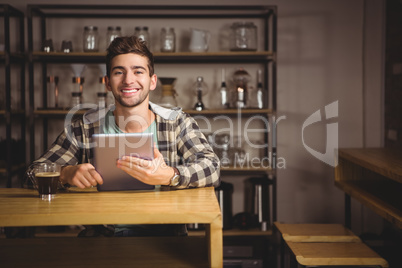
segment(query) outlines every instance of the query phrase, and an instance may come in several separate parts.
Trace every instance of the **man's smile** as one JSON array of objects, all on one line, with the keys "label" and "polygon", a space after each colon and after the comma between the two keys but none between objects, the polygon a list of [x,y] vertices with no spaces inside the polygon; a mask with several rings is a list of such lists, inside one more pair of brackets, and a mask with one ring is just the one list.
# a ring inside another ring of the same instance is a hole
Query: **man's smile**
[{"label": "man's smile", "polygon": [[139,88],[131,88],[129,89],[124,89],[120,90],[123,92],[121,93],[128,94],[135,93],[139,91]]}]

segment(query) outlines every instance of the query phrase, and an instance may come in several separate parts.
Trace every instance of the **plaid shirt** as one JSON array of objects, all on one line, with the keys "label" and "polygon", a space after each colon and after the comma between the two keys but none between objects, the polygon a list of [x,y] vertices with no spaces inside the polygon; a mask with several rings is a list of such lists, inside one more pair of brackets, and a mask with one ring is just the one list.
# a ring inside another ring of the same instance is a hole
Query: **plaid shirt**
[{"label": "plaid shirt", "polygon": [[[155,113],[156,117],[158,144],[158,148],[164,158],[167,165],[175,167],[179,170],[181,177],[180,184],[174,188],[178,189],[213,186],[216,187],[220,185],[220,162],[207,140],[200,130],[197,123],[192,117],[178,109],[175,110],[165,109],[150,102],[150,109]],[[37,160],[33,163],[44,162],[56,162],[63,166],[70,165],[75,165],[85,163],[93,163],[92,135],[103,132],[104,117],[108,110],[89,110],[83,117],[75,120],[71,120],[72,115],[66,116],[66,121],[71,121],[69,124],[65,124],[65,128],[48,150]]]}]

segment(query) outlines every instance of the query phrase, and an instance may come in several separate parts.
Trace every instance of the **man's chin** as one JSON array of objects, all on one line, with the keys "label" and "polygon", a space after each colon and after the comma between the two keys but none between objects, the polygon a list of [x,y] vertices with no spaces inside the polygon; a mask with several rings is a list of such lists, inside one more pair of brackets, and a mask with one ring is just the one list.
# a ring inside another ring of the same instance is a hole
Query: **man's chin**
[{"label": "man's chin", "polygon": [[128,102],[121,99],[116,99],[116,103],[117,103],[121,106],[127,108],[133,108],[138,106],[145,102],[148,99],[146,98],[140,101],[136,101]]}]

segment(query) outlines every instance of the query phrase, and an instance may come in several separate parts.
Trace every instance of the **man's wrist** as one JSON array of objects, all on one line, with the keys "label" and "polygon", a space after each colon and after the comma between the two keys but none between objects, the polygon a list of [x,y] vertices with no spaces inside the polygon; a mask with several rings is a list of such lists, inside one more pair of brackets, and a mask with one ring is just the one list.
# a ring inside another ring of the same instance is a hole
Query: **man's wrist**
[{"label": "man's wrist", "polygon": [[62,166],[60,172],[60,183],[63,185],[70,183],[68,181],[68,177],[67,179],[68,175],[67,174],[69,166]]},{"label": "man's wrist", "polygon": [[170,178],[168,184],[168,186],[174,186],[172,187],[179,185],[180,181],[180,173],[178,169],[174,167],[172,167],[173,170],[173,174]]}]

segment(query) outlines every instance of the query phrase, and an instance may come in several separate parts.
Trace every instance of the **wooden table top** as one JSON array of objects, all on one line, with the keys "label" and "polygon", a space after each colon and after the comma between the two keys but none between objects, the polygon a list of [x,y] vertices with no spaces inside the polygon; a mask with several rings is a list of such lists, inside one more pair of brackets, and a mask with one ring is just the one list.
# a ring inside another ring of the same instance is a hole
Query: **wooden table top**
[{"label": "wooden table top", "polygon": [[71,225],[114,224],[146,224],[201,223],[210,223],[216,220],[221,214],[218,202],[213,187],[202,188],[166,191],[130,191],[108,192],[97,192],[94,188],[86,191],[72,189],[67,192],[58,193],[55,199],[50,202],[43,201],[39,198],[36,190],[15,188],[0,188],[0,227],[13,226]]},{"label": "wooden table top", "polygon": [[367,169],[400,183],[402,183],[402,151],[396,149],[386,148],[341,148],[338,153],[340,158],[346,159],[353,163],[357,164]]},{"label": "wooden table top", "polygon": [[339,266],[346,265],[375,266],[388,267],[387,261],[379,256],[379,255],[363,243],[303,243],[287,242],[287,244],[295,256],[299,264],[307,266],[317,266],[324,265]]},{"label": "wooden table top", "polygon": [[294,242],[361,242],[360,238],[351,231],[340,224],[287,224],[276,222],[274,224],[281,233],[284,240]]}]

